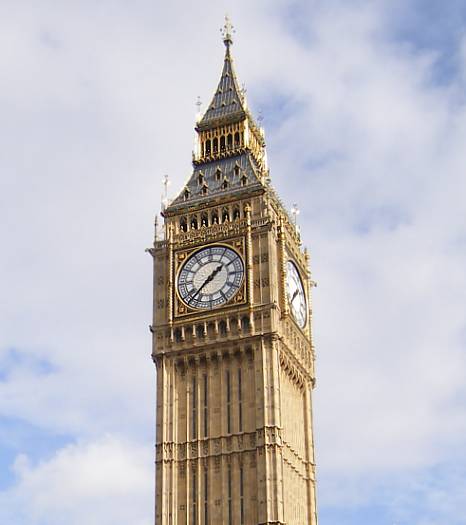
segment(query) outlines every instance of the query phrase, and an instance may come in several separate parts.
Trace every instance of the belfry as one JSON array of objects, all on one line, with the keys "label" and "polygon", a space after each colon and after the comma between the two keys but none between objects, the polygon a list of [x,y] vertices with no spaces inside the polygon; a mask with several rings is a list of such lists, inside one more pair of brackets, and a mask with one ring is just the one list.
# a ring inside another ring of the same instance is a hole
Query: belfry
[{"label": "belfry", "polygon": [[244,90],[240,89],[232,58],[232,27],[228,19],[222,35],[226,49],[222,73],[212,101],[196,124],[197,145],[193,155],[193,173],[178,196],[163,209],[164,233],[162,240],[156,237],[150,251],[154,262],[153,343],[152,355],[157,371],[156,471],[156,525],[236,525],[281,524],[292,525],[317,524],[312,408],[312,391],[315,383],[311,320],[311,279],[308,253],[302,246],[298,230],[271,185],[266,156],[264,132],[256,122],[248,108]]}]

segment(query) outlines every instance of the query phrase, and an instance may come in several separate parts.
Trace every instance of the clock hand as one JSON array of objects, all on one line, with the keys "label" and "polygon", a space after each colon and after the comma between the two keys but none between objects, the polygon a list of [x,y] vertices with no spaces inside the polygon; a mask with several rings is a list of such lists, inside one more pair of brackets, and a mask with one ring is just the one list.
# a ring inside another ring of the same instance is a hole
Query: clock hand
[{"label": "clock hand", "polygon": [[298,289],[296,290],[295,291],[290,302],[290,304],[292,304],[294,300],[297,296],[299,294],[299,290]]},{"label": "clock hand", "polygon": [[195,297],[196,297],[205,286],[206,285],[211,282],[216,275],[220,272],[223,267],[223,264],[220,264],[207,278],[204,282],[196,292],[191,298],[188,303],[189,306],[191,302]]}]

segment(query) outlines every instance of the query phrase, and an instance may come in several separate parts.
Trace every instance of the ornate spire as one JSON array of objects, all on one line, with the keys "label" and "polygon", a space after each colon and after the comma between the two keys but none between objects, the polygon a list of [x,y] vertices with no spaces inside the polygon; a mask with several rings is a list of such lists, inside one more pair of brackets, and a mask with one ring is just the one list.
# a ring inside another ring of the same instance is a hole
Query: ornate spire
[{"label": "ornate spire", "polygon": [[245,118],[247,107],[244,94],[239,84],[234,68],[230,48],[233,43],[232,34],[234,33],[234,29],[228,16],[225,16],[225,24],[221,31],[226,49],[223,68],[220,80],[214,95],[213,99],[198,124],[198,129],[203,129],[217,125],[220,120],[225,121],[240,120]]},{"label": "ornate spire", "polygon": [[163,213],[172,213],[176,208],[190,206],[194,202],[201,200],[205,201],[233,194],[237,195],[254,191],[262,191],[266,181],[267,169],[264,134],[262,129],[258,127],[248,109],[246,103],[245,88],[240,86],[234,68],[231,53],[232,37],[234,30],[230,20],[227,15],[224,27],[221,31],[226,49],[221,77],[213,97],[203,116],[197,119],[196,126],[197,137],[193,154],[193,172],[179,196],[169,204]]}]

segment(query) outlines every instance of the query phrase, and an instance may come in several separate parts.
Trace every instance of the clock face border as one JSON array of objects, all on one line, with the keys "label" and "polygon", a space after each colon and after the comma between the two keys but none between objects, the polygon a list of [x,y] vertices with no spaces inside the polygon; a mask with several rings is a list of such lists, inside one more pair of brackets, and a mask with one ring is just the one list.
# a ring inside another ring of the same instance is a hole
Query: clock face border
[{"label": "clock face border", "polygon": [[304,301],[304,319],[302,325],[295,315],[291,304],[289,300],[288,293],[286,293],[286,298],[291,316],[299,328],[303,331],[306,327],[308,322],[309,313],[308,315],[308,301],[305,289],[304,282],[301,276],[301,273],[297,264],[293,258],[288,257],[286,265],[287,265],[287,268],[285,276],[285,285],[287,289],[289,276],[288,265],[292,265],[297,276],[298,277]]},{"label": "clock face border", "polygon": [[[175,317],[182,317],[192,315],[205,316],[215,312],[245,304],[247,301],[247,275],[245,239],[239,238],[221,242],[213,242],[188,249],[182,249],[174,252],[174,283],[173,287],[174,291],[174,313]],[[234,296],[225,303],[211,309],[207,308],[197,308],[187,305],[181,297],[178,290],[178,282],[179,276],[185,264],[191,256],[207,248],[215,246],[223,246],[235,252],[240,258],[244,268],[244,272],[241,284]]]}]

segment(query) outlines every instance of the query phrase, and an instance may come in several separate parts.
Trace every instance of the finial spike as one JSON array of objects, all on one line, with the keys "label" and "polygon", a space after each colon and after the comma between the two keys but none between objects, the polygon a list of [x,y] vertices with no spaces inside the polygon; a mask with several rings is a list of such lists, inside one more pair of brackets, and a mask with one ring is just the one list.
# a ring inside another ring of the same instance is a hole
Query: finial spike
[{"label": "finial spike", "polygon": [[164,177],[163,181],[164,189],[164,193],[162,196],[161,202],[162,206],[162,210],[163,212],[170,203],[170,200],[168,196],[168,187],[171,183],[168,176],[167,173]]},{"label": "finial spike", "polygon": [[259,126],[261,126],[264,120],[264,117],[262,109],[260,109],[258,115],[257,120],[259,124]]},{"label": "finial spike", "polygon": [[299,215],[300,211],[297,204],[293,204],[292,209],[291,207],[291,212],[293,216],[293,220],[295,228],[298,229],[297,222],[297,216]]},{"label": "finial spike", "polygon": [[233,26],[229,17],[226,13],[225,19],[225,23],[223,27],[220,31],[221,31],[223,37],[223,41],[226,47],[229,48],[229,47],[233,42],[232,36],[235,32],[234,26]]}]

